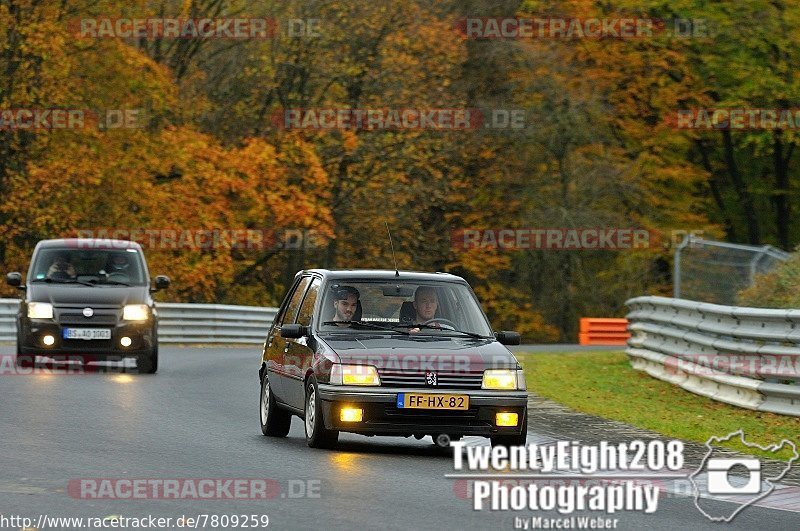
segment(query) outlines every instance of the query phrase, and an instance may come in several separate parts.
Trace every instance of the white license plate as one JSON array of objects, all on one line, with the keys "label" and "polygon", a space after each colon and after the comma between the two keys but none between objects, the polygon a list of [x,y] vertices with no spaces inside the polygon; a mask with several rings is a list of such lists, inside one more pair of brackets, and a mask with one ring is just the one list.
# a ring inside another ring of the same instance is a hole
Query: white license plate
[{"label": "white license plate", "polygon": [[111,329],[99,329],[77,328],[65,328],[63,331],[63,339],[78,339],[91,340],[95,339],[106,340],[111,339]]}]

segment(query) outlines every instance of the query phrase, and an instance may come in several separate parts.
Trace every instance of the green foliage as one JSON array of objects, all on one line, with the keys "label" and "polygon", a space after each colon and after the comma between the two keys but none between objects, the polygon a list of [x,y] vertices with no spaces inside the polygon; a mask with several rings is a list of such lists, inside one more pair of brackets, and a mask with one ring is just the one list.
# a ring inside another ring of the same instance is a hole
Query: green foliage
[{"label": "green foliage", "polygon": [[800,309],[800,250],[796,250],[791,256],[789,260],[781,264],[769,273],[757,276],[753,285],[739,294],[739,306],[785,309]]}]

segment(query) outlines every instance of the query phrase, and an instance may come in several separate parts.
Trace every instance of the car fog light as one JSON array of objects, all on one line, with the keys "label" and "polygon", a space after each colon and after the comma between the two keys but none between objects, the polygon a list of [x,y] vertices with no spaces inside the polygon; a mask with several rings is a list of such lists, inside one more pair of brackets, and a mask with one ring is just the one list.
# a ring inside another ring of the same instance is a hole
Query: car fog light
[{"label": "car fog light", "polygon": [[55,340],[54,336],[50,335],[45,335],[42,339],[43,343],[47,346],[51,346],[54,344]]},{"label": "car fog light", "polygon": [[120,339],[120,344],[124,347],[128,347],[131,345],[132,341],[130,337],[125,336]]},{"label": "car fog light", "polygon": [[354,408],[346,407],[341,409],[340,414],[340,420],[343,422],[361,422],[363,419],[363,410],[360,408]]},{"label": "car fog light", "polygon": [[502,412],[496,414],[496,425],[499,427],[513,427],[518,425],[518,413]]}]

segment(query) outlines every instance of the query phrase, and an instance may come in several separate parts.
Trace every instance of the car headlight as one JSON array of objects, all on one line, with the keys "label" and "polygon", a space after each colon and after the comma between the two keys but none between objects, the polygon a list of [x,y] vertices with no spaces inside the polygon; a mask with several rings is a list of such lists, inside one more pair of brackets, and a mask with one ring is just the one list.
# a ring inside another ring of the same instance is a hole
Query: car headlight
[{"label": "car headlight", "polygon": [[28,312],[27,314],[29,318],[42,319],[48,319],[53,318],[53,308],[52,304],[48,303],[36,302],[29,302],[28,305]]},{"label": "car headlight", "polygon": [[123,320],[134,321],[143,321],[148,319],[149,315],[149,307],[144,304],[133,304],[124,306],[123,313]]},{"label": "car headlight", "polygon": [[331,372],[331,383],[339,385],[351,385],[380,386],[380,379],[376,367],[364,365],[349,365],[333,364]]},{"label": "car headlight", "polygon": [[490,369],[484,371],[482,385],[482,389],[509,390],[526,390],[523,370],[499,369]]}]

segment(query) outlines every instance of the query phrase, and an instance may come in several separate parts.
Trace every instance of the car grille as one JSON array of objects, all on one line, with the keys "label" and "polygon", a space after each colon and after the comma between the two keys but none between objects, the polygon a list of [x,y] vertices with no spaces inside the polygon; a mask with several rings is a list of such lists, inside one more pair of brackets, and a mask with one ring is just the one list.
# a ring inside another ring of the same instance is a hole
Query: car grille
[{"label": "car grille", "polygon": [[445,411],[417,409],[399,408],[387,405],[384,409],[384,414],[387,418],[400,420],[399,419],[412,420],[416,422],[446,423],[461,420],[473,420],[478,418],[478,409],[474,407],[467,410],[449,410]]},{"label": "car grille", "polygon": [[426,371],[400,371],[378,370],[381,381],[381,385],[385,387],[398,387],[428,389],[446,388],[449,389],[481,389],[483,373],[463,373],[433,371],[437,373],[437,386],[426,385]]},{"label": "car grille", "polygon": [[70,308],[56,308],[57,313],[56,318],[58,323],[62,325],[79,325],[87,327],[97,325],[114,325],[119,321],[120,315],[120,310],[115,308],[103,309],[94,309],[94,315],[91,317],[85,317],[82,313],[82,309]]},{"label": "car grille", "polygon": [[61,344],[64,349],[79,350],[84,352],[107,351],[114,348],[114,344],[113,340],[100,340],[64,339]]}]

